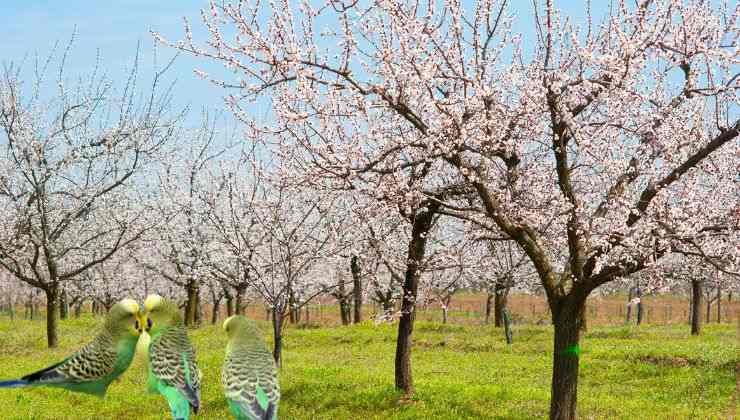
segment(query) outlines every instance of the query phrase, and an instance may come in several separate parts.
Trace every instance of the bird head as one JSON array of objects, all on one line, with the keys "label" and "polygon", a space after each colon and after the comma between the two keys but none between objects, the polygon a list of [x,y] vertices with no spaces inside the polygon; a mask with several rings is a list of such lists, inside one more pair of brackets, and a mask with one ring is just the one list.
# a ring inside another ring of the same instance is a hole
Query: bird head
[{"label": "bird head", "polygon": [[143,330],[143,325],[141,322],[141,317],[140,308],[137,302],[132,299],[124,299],[114,304],[107,316],[106,325],[114,332],[124,333],[133,336],[138,337]]},{"label": "bird head", "polygon": [[224,330],[229,338],[233,338],[237,336],[242,336],[259,337],[260,334],[256,326],[255,322],[242,315],[235,315],[226,319],[222,325],[223,330]]},{"label": "bird head", "polygon": [[160,330],[161,328],[177,324],[182,322],[182,318],[179,309],[175,303],[164,298],[158,295],[149,295],[146,299],[144,305],[145,312],[142,318],[142,324],[147,332],[151,335]]}]

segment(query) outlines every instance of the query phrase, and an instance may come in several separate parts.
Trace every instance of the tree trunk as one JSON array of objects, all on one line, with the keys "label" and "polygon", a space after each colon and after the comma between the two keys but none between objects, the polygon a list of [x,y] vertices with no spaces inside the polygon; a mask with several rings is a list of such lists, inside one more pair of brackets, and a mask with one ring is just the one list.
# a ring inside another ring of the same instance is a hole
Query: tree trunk
[{"label": "tree trunk", "polygon": [[352,321],[352,308],[350,303],[349,300],[345,300],[344,303],[343,310],[344,308],[344,314],[343,319],[344,317],[343,325],[349,325]]},{"label": "tree trunk", "polygon": [[192,279],[187,288],[187,299],[185,305],[184,311],[185,325],[191,327],[195,326],[196,322],[197,302],[198,291],[197,286]]},{"label": "tree trunk", "polygon": [[220,311],[220,299],[213,301],[212,315],[211,322],[212,324],[216,324],[218,320]]},{"label": "tree trunk", "polygon": [[706,323],[709,324],[711,320],[711,303],[712,301],[710,297],[707,297],[706,306]]},{"label": "tree trunk", "polygon": [[272,313],[273,335],[274,340],[273,355],[276,364],[279,369],[282,364],[282,313],[275,308],[274,307]]},{"label": "tree trunk", "polygon": [[300,314],[298,310],[294,292],[290,286],[288,289],[288,300],[289,320],[291,324],[295,324],[300,322]]},{"label": "tree trunk", "polygon": [[485,308],[485,323],[487,326],[490,322],[490,319],[492,308],[494,296],[495,293],[491,293],[491,291],[487,289]]},{"label": "tree trunk", "polygon": [[448,317],[449,313],[449,309],[451,304],[452,295],[450,295],[445,297],[441,300],[443,316],[443,324],[447,324],[449,319]]},{"label": "tree trunk", "polygon": [[60,295],[59,302],[59,309],[60,313],[59,316],[62,321],[68,319],[69,310],[69,306],[68,302],[66,289],[62,288]]},{"label": "tree trunk", "polygon": [[338,285],[336,292],[334,295],[337,300],[339,305],[340,315],[342,325],[347,325],[351,323],[351,309],[349,300],[349,296],[346,292],[346,287],[345,283],[342,279]]},{"label": "tree trunk", "polygon": [[395,387],[402,390],[408,395],[414,392],[411,364],[411,357],[412,335],[415,316],[415,306],[420,275],[420,263],[424,257],[428,234],[433,222],[434,214],[440,205],[435,201],[427,206],[428,210],[423,212],[417,212],[413,220],[412,233],[407,255],[407,266],[402,287],[402,294],[401,313],[398,328],[395,362]]},{"label": "tree trunk", "polygon": [[302,321],[302,317],[301,313],[300,308],[297,304],[297,303],[294,299],[294,306],[291,307],[291,311],[293,314],[293,319],[294,319],[296,323],[300,323]]},{"label": "tree trunk", "polygon": [[226,300],[226,307],[227,317],[231,317],[234,313],[234,300],[233,296],[230,291],[226,288],[224,288],[224,296]]},{"label": "tree trunk", "polygon": [[640,302],[637,303],[636,312],[637,321],[636,322],[637,325],[641,325],[641,324],[643,317],[643,305],[641,299]]},{"label": "tree trunk", "polygon": [[30,291],[28,297],[27,303],[28,315],[30,320],[34,320],[34,318],[37,312],[34,300],[34,295],[33,291]]},{"label": "tree trunk", "polygon": [[236,287],[236,297],[235,314],[240,315],[244,315],[245,309],[244,301],[244,297],[246,290],[246,286],[239,285],[241,286]]},{"label": "tree trunk", "polygon": [[413,331],[413,323],[415,314],[413,311],[413,304],[405,302],[411,299],[404,297],[404,304],[402,304],[402,311],[398,329],[395,362],[395,382],[396,388],[402,390],[407,394],[412,394],[414,391],[410,357],[411,353],[411,335]]},{"label": "tree trunk", "polygon": [[302,317],[301,313],[300,308],[296,306],[292,310],[291,308],[292,315],[293,313],[293,318],[295,321],[295,323],[299,323],[302,321]]},{"label": "tree trunk", "polygon": [[509,345],[513,343],[513,337],[511,327],[511,319],[507,308],[503,306],[502,311],[502,315],[505,332],[505,336],[506,340]]},{"label": "tree trunk", "polygon": [[203,320],[203,312],[202,301],[200,293],[199,292],[196,296],[195,305],[196,306],[195,311],[195,325],[197,326],[201,325],[201,324]]},{"label": "tree trunk", "polygon": [[58,346],[58,317],[59,313],[58,309],[59,291],[57,284],[51,284],[44,290],[47,298],[47,311],[46,320],[47,344],[49,348],[54,348]]},{"label": "tree trunk", "polygon": [[349,297],[345,295],[339,298],[340,314],[342,325],[349,325],[351,322],[351,306],[349,301]]},{"label": "tree trunk", "polygon": [[15,302],[11,293],[8,296],[8,313],[10,317],[11,320],[15,320]]},{"label": "tree trunk", "polygon": [[701,321],[700,312],[702,297],[702,288],[701,281],[693,279],[692,282],[692,295],[691,318],[691,335],[699,335],[701,330]]},{"label": "tree trunk", "polygon": [[81,315],[82,309],[84,302],[85,301],[81,300],[75,304],[74,309],[74,315],[76,319],[79,319]]},{"label": "tree trunk", "polygon": [[580,329],[582,333],[586,333],[587,331],[587,315],[586,317],[587,312],[586,308],[587,308],[586,304],[584,304],[584,308],[580,313],[579,317],[580,317],[579,321]]},{"label": "tree trunk", "polygon": [[585,301],[578,301],[572,298],[565,298],[565,300],[556,307],[553,315],[554,329],[554,354],[551,393],[550,420],[571,420],[576,419],[577,389],[580,347],[579,347],[582,313],[585,309]]},{"label": "tree trunk", "polygon": [[354,254],[351,259],[351,268],[353,280],[353,287],[354,309],[354,323],[360,323],[362,316],[361,312],[363,303],[362,298],[361,270],[358,257]]},{"label": "tree trunk", "polygon": [[721,323],[721,289],[718,285],[717,290],[716,300],[717,304],[717,324]]},{"label": "tree trunk", "polygon": [[502,285],[497,284],[495,287],[494,308],[495,309],[494,316],[494,323],[495,327],[499,328],[503,326],[503,317],[502,319],[503,310],[507,308],[509,288]]}]

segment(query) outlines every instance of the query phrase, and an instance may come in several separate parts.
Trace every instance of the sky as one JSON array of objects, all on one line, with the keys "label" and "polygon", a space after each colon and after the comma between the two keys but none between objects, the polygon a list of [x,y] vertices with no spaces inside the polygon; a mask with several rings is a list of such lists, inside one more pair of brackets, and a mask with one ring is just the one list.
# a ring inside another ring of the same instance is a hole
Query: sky
[{"label": "sky", "polygon": [[[152,62],[154,43],[149,31],[154,30],[175,41],[183,34],[182,18],[187,16],[193,27],[195,40],[206,41],[207,35],[199,18],[199,10],[209,5],[207,0],[118,0],[104,1],[81,0],[1,0],[0,8],[0,66],[11,62],[22,63],[22,71],[31,75],[35,54],[43,58],[48,56],[56,41],[65,46],[76,29],[75,39],[65,71],[68,76],[82,75],[90,72],[99,50],[102,60],[102,67],[111,78],[122,83],[134,60],[137,44],[141,43],[141,72],[144,76],[153,74]],[[189,121],[197,124],[200,109],[216,110],[222,108],[224,91],[195,76],[192,70],[197,67],[215,76],[226,74],[220,65],[181,54],[168,73],[169,80],[176,79],[175,104],[179,107],[189,106],[191,110]],[[520,18],[515,30],[522,33],[526,38],[533,35],[531,0],[512,0],[513,10]],[[556,0],[556,6],[574,18],[583,19],[585,0]],[[175,53],[163,46],[157,46],[160,64]],[[594,0],[594,4],[607,5],[607,0]]]},{"label": "sky", "polygon": [[[99,1],[87,0],[1,0],[0,8],[0,63],[22,63],[22,73],[27,74],[32,71],[35,54],[43,58],[47,57],[57,41],[64,47],[76,31],[75,39],[65,70],[66,75],[73,76],[89,73],[94,64],[98,50],[101,57],[101,67],[113,80],[123,82],[135,59],[138,42],[141,48],[140,74],[144,77],[153,75],[154,41],[149,31],[153,29],[175,38],[183,32],[182,18],[187,17],[194,25],[194,29],[199,29],[199,10],[206,4],[206,0],[164,0],[160,1],[142,0]],[[193,68],[206,63],[181,54],[167,74],[169,80],[176,80],[175,103],[180,107],[189,106],[195,111],[205,107],[209,109],[223,108],[222,91],[193,75]],[[174,55],[174,50],[160,45],[156,48],[160,65]],[[201,35],[200,39],[206,40],[205,32],[195,31]],[[191,112],[196,117],[199,112]]]}]

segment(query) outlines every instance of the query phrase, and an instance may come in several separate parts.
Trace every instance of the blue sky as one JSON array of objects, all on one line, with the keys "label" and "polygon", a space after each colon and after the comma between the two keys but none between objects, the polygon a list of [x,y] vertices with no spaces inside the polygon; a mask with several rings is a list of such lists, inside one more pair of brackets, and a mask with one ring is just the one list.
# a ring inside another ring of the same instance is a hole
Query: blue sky
[{"label": "blue sky", "polygon": [[[116,82],[122,82],[135,57],[137,42],[141,42],[141,76],[147,77],[152,75],[154,42],[148,30],[154,29],[173,36],[182,34],[182,17],[187,16],[198,30],[199,9],[207,3],[203,0],[153,1],[147,0],[105,1],[79,0],[2,0],[0,7],[0,63],[23,62],[24,75],[32,71],[34,55],[46,58],[57,40],[62,46],[67,44],[76,27],[77,35],[64,72],[70,77],[90,72],[99,49],[102,60],[102,69]],[[222,108],[222,91],[195,77],[191,69],[203,63],[181,54],[169,74],[169,80],[177,79],[175,97],[176,103],[181,106],[189,105],[196,111],[203,106],[210,108]],[[158,46],[158,59],[161,64],[175,53],[169,48]],[[199,112],[191,112],[196,120]]]},{"label": "blue sky", "polygon": [[[71,77],[89,72],[99,48],[102,59],[102,67],[110,77],[117,81],[123,81],[126,69],[131,66],[135,54],[137,42],[141,42],[142,57],[141,66],[141,76],[150,76],[152,72],[152,58],[153,41],[148,30],[153,29],[173,39],[178,39],[182,34],[182,17],[187,17],[193,25],[195,38],[199,40],[207,40],[199,15],[199,10],[208,4],[207,0],[131,0],[109,1],[74,0],[1,0],[0,8],[0,62],[5,64],[11,61],[18,63],[25,59],[23,70],[31,72],[34,54],[44,57],[48,55],[56,40],[66,44],[76,26],[77,35],[65,73]],[[181,54],[168,76],[177,79],[175,101],[179,106],[190,105],[192,109],[190,120],[197,121],[199,108],[217,109],[223,107],[222,97],[225,92],[194,76],[193,67],[201,68],[212,74],[225,74],[220,66],[190,57]],[[516,29],[528,37],[533,35],[530,0],[512,0],[513,8],[519,17]],[[573,17],[583,18],[585,0],[556,0],[556,6]],[[161,63],[174,52],[161,45],[158,49]],[[607,0],[594,0],[594,4],[608,5]]]}]

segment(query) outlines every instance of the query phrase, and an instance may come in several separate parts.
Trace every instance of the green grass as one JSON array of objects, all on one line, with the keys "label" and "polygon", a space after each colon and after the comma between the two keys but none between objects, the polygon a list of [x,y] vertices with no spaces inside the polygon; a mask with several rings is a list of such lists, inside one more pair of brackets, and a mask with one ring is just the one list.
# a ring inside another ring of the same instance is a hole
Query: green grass
[{"label": "green grass", "polygon": [[[413,371],[417,392],[411,400],[403,399],[393,386],[393,369],[395,326],[364,324],[358,326],[314,329],[288,329],[285,335],[284,366],[280,373],[283,398],[280,407],[280,419],[450,419],[481,418],[526,419],[546,417],[549,405],[552,327],[516,326],[514,345],[506,346],[499,328],[416,323]],[[685,325],[593,328],[582,341],[579,399],[579,418],[666,418],[727,418],[733,408],[731,398],[735,388],[735,366],[740,362],[733,325],[707,325],[701,337],[690,337]],[[145,393],[145,366],[139,357],[118,383],[113,383],[105,400],[55,389],[0,390],[0,419],[168,419],[165,400]],[[60,360],[94,335],[100,321],[89,318],[61,322],[60,348],[52,350],[45,349],[43,322],[0,320],[0,376],[15,378]],[[220,369],[223,359],[224,335],[217,327],[207,326],[191,332],[199,364],[204,373],[200,419],[230,419],[220,386]]]}]

